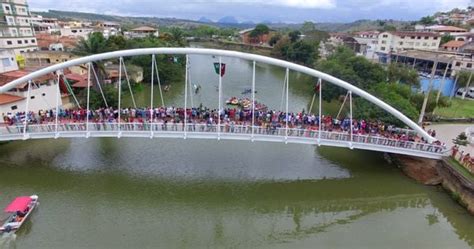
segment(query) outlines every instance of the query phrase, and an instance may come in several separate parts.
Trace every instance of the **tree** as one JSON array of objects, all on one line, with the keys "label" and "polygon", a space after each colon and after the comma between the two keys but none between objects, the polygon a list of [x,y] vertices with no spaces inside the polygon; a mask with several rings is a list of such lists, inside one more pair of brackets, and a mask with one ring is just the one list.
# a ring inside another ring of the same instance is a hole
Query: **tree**
[{"label": "tree", "polygon": [[419,22],[420,24],[425,25],[431,25],[436,24],[436,22],[435,17],[427,15],[429,16],[422,17]]},{"label": "tree", "polygon": [[453,143],[460,146],[467,146],[469,144],[469,140],[468,142],[466,134],[467,133],[464,132],[460,133],[454,140],[453,138]]},{"label": "tree", "polygon": [[446,34],[442,36],[441,39],[441,44],[444,44],[455,39],[454,37],[448,34]]},{"label": "tree", "polygon": [[[85,56],[93,54],[97,54],[106,52],[111,51],[109,46],[107,45],[107,41],[101,32],[94,32],[89,34],[87,40],[81,37],[78,43],[73,51],[74,54],[82,56]],[[92,77],[93,81],[93,88],[97,91],[99,90],[98,85],[104,80],[105,70],[103,64],[98,62],[93,61],[92,66],[97,74],[98,78]]]},{"label": "tree", "polygon": [[126,40],[123,36],[119,35],[117,36],[112,36],[107,39],[106,44],[107,47],[109,51],[113,51],[126,49],[127,47],[127,42]]},{"label": "tree", "polygon": [[305,33],[309,32],[317,30],[316,29],[316,27],[314,23],[310,21],[305,21],[302,26],[301,29],[302,32]]},{"label": "tree", "polygon": [[315,48],[318,46],[306,41],[298,41],[290,45],[287,57],[291,60],[295,62],[304,64],[305,65],[312,65],[313,63],[317,58],[317,51]]},{"label": "tree", "polygon": [[297,30],[290,32],[288,35],[290,39],[291,42],[293,43],[299,40],[300,36],[301,36],[301,32]]},{"label": "tree", "polygon": [[270,32],[270,28],[267,25],[263,24],[259,24],[250,32],[249,36],[253,38],[256,38],[261,36]]},{"label": "tree", "polygon": [[418,87],[420,83],[418,74],[416,70],[409,68],[403,65],[393,63],[388,66],[387,71],[388,69],[388,76],[389,82],[405,83],[406,84],[416,87]]},{"label": "tree", "polygon": [[282,38],[281,34],[277,34],[273,36],[272,36],[269,41],[269,45],[272,46],[273,46]]},{"label": "tree", "polygon": [[185,42],[184,41],[184,31],[181,29],[177,27],[172,27],[169,32],[171,36],[172,41],[180,46],[184,46]]}]

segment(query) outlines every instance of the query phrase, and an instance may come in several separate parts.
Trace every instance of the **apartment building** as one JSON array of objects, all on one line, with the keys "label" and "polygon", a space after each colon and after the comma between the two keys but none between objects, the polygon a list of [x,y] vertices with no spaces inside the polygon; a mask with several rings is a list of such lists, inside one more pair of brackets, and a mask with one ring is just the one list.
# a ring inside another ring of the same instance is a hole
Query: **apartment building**
[{"label": "apartment building", "polygon": [[15,55],[12,51],[4,49],[0,49],[0,73],[8,72],[11,71],[18,70],[18,66],[16,60]]},{"label": "apartment building", "polygon": [[24,52],[33,51],[38,49],[34,30],[31,21],[31,15],[26,0],[0,0],[0,48],[11,50],[17,55],[19,55]]},{"label": "apartment building", "polygon": [[378,40],[377,52],[383,54],[387,54],[393,52],[416,49],[423,50],[437,50],[440,45],[441,39],[440,35],[436,33],[426,32],[412,32],[396,31],[394,32],[384,32],[379,35]]}]

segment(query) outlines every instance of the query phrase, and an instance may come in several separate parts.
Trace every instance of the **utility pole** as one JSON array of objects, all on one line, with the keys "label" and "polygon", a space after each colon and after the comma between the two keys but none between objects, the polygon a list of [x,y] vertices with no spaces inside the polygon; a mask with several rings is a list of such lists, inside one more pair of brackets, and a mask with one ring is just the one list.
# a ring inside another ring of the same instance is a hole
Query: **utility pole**
[{"label": "utility pole", "polygon": [[470,75],[464,91],[462,97],[463,101],[464,100],[466,95],[469,90],[470,83],[473,75],[473,70],[471,70],[470,73]]},{"label": "utility pole", "polygon": [[451,63],[451,67],[453,62],[454,61],[451,61],[447,63],[446,68],[444,72],[443,77],[438,90],[436,101],[436,105],[438,104],[441,94],[442,91],[446,80],[446,76],[450,65]]},{"label": "utility pole", "polygon": [[425,96],[420,114],[420,116],[418,122],[419,125],[422,125],[428,101],[429,95],[432,89],[433,80],[435,75],[438,63],[438,55],[436,55],[434,62],[434,64],[432,70],[428,88],[425,94]]}]

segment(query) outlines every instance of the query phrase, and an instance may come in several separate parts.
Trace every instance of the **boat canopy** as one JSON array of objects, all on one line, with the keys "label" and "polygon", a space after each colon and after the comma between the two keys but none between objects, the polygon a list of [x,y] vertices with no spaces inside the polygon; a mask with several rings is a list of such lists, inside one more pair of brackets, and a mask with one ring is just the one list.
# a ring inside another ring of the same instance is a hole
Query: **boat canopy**
[{"label": "boat canopy", "polygon": [[23,197],[18,197],[13,200],[4,210],[4,212],[11,213],[19,211],[23,212],[27,209],[29,205],[32,201],[31,197],[27,196],[21,196]]}]

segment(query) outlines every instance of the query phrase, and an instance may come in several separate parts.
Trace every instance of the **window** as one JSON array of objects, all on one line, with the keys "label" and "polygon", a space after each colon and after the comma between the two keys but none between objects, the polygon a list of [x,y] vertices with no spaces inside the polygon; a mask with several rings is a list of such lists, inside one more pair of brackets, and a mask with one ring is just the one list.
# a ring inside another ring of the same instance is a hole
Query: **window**
[{"label": "window", "polygon": [[456,64],[456,67],[460,67],[462,65],[461,62],[456,62],[455,66]]},{"label": "window", "polygon": [[13,106],[11,106],[11,110],[17,110],[19,108],[15,105]]},{"label": "window", "polygon": [[28,44],[28,40],[24,40],[24,43],[27,44]]},{"label": "window", "polygon": [[424,41],[423,46],[427,46],[429,45],[425,42]]},{"label": "window", "polygon": [[438,43],[434,42],[433,41],[432,46],[437,46],[437,44]]},{"label": "window", "polygon": [[472,68],[472,63],[467,63],[466,67],[468,68]]},{"label": "window", "polygon": [[31,96],[30,99],[35,99],[35,96]]},{"label": "window", "polygon": [[434,40],[438,40],[438,37],[433,37]]},{"label": "window", "polygon": [[385,34],[384,33],[383,38],[387,38],[388,36],[389,35]]},{"label": "window", "polygon": [[415,36],[411,36],[411,39],[415,39],[416,37]]},{"label": "window", "polygon": [[386,44],[386,41],[384,40],[383,39],[381,43],[383,44]]},{"label": "window", "polygon": [[424,39],[427,40],[430,38],[427,36],[425,36]]},{"label": "window", "polygon": [[5,8],[8,12],[10,9],[10,7],[9,6],[5,6]]},{"label": "window", "polygon": [[418,36],[417,39],[421,39],[421,36]]},{"label": "window", "polygon": [[7,45],[12,45],[12,41],[7,41]]},{"label": "window", "polygon": [[405,36],[401,36],[401,39],[405,39]]},{"label": "window", "polygon": [[6,58],[2,58],[4,59],[1,59],[2,64],[4,68],[10,67],[12,64],[10,60],[11,59]]},{"label": "window", "polygon": [[381,50],[384,51],[385,51],[386,48],[385,47],[381,47]]},{"label": "window", "polygon": [[22,44],[22,41],[21,40],[17,40],[17,42],[18,44]]},{"label": "window", "polygon": [[42,93],[43,98],[45,95],[46,97],[46,93]]},{"label": "window", "polygon": [[35,43],[36,42],[33,38],[31,41],[31,43]]},{"label": "window", "polygon": [[403,42],[399,42],[399,45],[403,45]]}]

